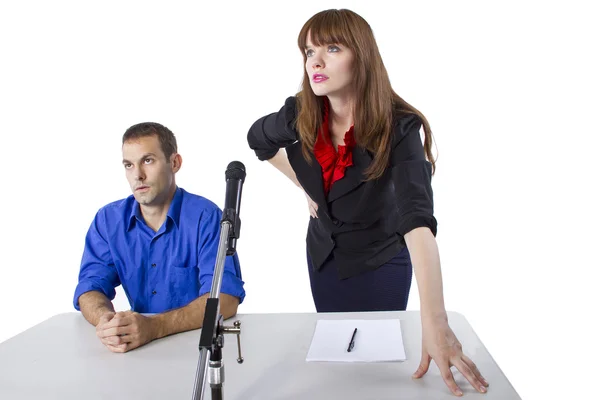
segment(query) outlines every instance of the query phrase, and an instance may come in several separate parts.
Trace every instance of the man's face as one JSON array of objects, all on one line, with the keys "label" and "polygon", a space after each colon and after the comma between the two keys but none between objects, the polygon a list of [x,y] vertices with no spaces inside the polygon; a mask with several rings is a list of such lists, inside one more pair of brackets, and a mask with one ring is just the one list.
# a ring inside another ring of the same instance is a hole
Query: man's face
[{"label": "man's face", "polygon": [[174,161],[177,156],[176,154],[171,155],[170,160],[166,159],[157,136],[153,135],[148,137],[144,137],[124,142],[122,149],[123,157],[123,163],[126,172],[126,176],[136,200],[142,205],[160,205],[166,201],[171,188],[174,186],[175,174],[178,168]]}]

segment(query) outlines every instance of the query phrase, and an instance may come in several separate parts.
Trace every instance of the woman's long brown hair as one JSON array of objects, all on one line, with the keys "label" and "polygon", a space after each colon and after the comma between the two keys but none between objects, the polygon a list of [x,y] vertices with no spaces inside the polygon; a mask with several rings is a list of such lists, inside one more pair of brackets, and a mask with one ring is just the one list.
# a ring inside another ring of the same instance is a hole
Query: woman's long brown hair
[{"label": "woman's long brown hair", "polygon": [[[430,126],[423,114],[404,100],[392,89],[391,84],[371,28],[361,16],[348,9],[322,11],[310,18],[303,27],[298,37],[298,45],[303,55],[306,64],[306,45],[309,33],[311,42],[317,46],[332,44],[340,44],[349,48],[354,53],[354,83],[355,87],[354,124],[355,139],[358,145],[373,153],[374,157],[372,164],[365,172],[367,180],[376,179],[382,176],[389,162],[394,116],[405,114],[415,114],[421,119],[425,135],[424,142],[424,151],[435,172],[435,161],[431,153],[432,137]],[[311,90],[310,79],[305,68],[301,91],[298,95],[296,126],[301,138],[303,154],[306,160],[310,162],[318,130],[322,122],[323,114],[323,101]]]}]

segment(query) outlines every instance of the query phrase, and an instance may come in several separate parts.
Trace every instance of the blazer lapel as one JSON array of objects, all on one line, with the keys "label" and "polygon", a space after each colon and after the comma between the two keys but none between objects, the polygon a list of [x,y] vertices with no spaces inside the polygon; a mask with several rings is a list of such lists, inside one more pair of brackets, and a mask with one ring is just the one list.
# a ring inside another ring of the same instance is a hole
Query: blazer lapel
[{"label": "blazer lapel", "polygon": [[364,172],[370,165],[372,161],[371,155],[365,150],[355,146],[352,151],[352,157],[353,165],[345,169],[344,177],[333,183],[327,197],[327,202],[332,202],[359,186],[365,180]]}]

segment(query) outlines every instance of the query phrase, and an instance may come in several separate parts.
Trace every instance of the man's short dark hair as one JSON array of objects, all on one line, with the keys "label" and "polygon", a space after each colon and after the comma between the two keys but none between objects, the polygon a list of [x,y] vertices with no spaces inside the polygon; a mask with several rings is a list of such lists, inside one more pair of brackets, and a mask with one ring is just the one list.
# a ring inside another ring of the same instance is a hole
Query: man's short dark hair
[{"label": "man's short dark hair", "polygon": [[144,122],[131,126],[124,134],[122,140],[122,144],[128,141],[138,139],[144,137],[149,137],[155,135],[157,136],[161,145],[161,148],[167,160],[168,160],[172,154],[177,153],[177,143],[173,132],[166,127],[158,123],[152,122]]}]

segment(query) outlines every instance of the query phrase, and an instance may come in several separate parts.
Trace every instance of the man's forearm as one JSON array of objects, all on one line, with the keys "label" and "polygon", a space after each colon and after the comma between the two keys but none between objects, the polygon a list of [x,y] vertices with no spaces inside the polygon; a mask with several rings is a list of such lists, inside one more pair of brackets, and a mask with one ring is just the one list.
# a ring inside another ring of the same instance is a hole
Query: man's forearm
[{"label": "man's forearm", "polygon": [[411,231],[404,236],[410,255],[411,261],[413,265],[418,286],[422,316],[426,317],[443,318],[447,318],[444,301],[443,292],[443,286],[439,254],[437,244],[435,238],[428,227],[420,227]]},{"label": "man's forearm", "polygon": [[86,320],[95,326],[97,325],[101,316],[108,312],[114,312],[114,308],[111,302],[103,293],[96,291],[90,291],[81,295],[78,300],[80,309]]},{"label": "man's forearm", "polygon": [[[151,318],[153,329],[153,338],[158,339],[173,334],[195,329],[201,328],[203,321],[205,312],[206,304],[209,294],[205,294],[183,307],[170,311],[152,316]],[[232,296],[225,294],[221,294],[219,303],[220,305],[220,312],[226,320],[236,314],[239,301],[237,297]]]}]

